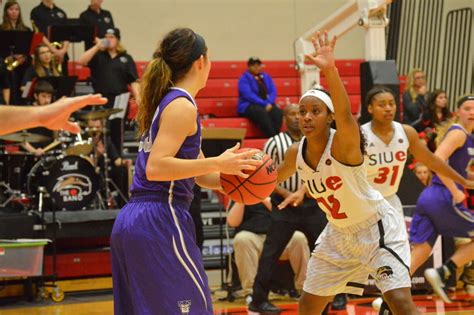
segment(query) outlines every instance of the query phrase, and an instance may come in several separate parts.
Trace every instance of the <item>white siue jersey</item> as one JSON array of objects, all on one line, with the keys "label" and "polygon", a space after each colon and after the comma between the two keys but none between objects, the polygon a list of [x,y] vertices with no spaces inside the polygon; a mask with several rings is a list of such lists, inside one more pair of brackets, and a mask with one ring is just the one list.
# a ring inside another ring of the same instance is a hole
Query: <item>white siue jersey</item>
[{"label": "white siue jersey", "polygon": [[407,152],[409,145],[409,141],[402,125],[397,122],[392,122],[394,132],[391,140],[388,145],[384,142],[372,131],[371,122],[362,125],[362,130],[366,138],[367,146],[367,155],[365,158],[365,162],[367,170],[367,176],[371,185],[385,197],[389,197],[397,193],[407,158]]},{"label": "white siue jersey", "polygon": [[329,222],[338,228],[356,231],[375,223],[379,220],[382,213],[390,206],[380,193],[371,187],[367,179],[365,164],[363,163],[358,166],[348,166],[341,163],[332,157],[331,152],[331,147],[335,131],[331,129],[330,138],[315,171],[304,161],[304,153],[306,149],[306,137],[302,139],[299,146],[297,158],[297,169],[301,179],[305,184],[311,196],[317,200],[320,207],[326,214]]}]

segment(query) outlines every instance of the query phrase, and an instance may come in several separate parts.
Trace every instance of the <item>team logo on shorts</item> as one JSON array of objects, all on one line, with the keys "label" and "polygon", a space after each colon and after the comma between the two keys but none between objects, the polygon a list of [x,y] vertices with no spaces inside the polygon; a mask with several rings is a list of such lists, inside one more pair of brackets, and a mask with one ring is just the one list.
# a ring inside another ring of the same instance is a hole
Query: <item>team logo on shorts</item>
[{"label": "team logo on shorts", "polygon": [[325,164],[329,166],[329,165],[333,164],[332,163],[330,159],[327,159],[325,162]]},{"label": "team logo on shorts", "polygon": [[403,143],[404,142],[403,139],[399,139],[398,141],[399,143]]},{"label": "team logo on shorts", "polygon": [[393,271],[391,267],[389,266],[385,266],[378,268],[375,278],[380,281],[383,280],[390,279],[393,275]]},{"label": "team logo on shorts", "polygon": [[191,300],[184,300],[182,301],[178,301],[178,306],[180,310],[182,315],[188,315],[190,311],[191,304]]}]

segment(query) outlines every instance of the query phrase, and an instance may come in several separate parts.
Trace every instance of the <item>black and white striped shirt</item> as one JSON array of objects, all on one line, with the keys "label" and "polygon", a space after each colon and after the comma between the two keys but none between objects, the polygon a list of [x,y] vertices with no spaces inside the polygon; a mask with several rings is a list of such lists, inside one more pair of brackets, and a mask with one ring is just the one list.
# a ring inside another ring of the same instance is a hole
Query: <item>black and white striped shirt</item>
[{"label": "black and white striped shirt", "polygon": [[[283,162],[285,153],[290,146],[295,142],[287,132],[281,132],[275,136],[268,139],[269,140],[265,143],[263,151],[272,158],[273,161],[278,165]],[[284,188],[292,192],[296,191],[300,186],[301,183],[298,176],[297,172],[285,181],[279,184]]]}]

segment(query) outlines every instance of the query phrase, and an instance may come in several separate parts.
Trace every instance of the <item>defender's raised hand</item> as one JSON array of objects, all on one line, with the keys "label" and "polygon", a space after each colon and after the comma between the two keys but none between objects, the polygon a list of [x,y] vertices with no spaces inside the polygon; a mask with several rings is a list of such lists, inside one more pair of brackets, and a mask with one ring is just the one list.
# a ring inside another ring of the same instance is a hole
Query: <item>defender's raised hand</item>
[{"label": "defender's raised hand", "polygon": [[311,62],[315,64],[319,68],[323,71],[327,69],[335,66],[334,48],[337,40],[337,38],[335,35],[331,41],[329,41],[328,31],[324,31],[324,35],[318,32],[316,38],[312,37],[312,41],[315,51],[314,53],[305,55],[306,60]]}]

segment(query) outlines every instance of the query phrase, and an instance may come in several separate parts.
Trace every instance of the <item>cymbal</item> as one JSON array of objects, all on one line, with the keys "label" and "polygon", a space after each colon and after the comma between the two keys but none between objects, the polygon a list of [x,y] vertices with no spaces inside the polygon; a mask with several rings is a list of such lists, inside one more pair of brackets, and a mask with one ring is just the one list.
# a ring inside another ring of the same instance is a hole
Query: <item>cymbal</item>
[{"label": "cymbal", "polygon": [[80,115],[80,118],[84,120],[92,120],[108,118],[110,115],[123,111],[123,109],[104,109],[102,110],[98,110],[89,112],[85,114]]},{"label": "cymbal", "polygon": [[0,139],[9,141],[18,142],[27,142],[34,143],[51,141],[51,138],[49,137],[38,134],[35,134],[27,132],[20,132],[16,133],[0,136]]},{"label": "cymbal", "polygon": [[93,148],[92,142],[90,141],[78,141],[71,146],[65,150],[66,155],[76,155],[78,156],[83,155],[87,155],[92,152]]}]

